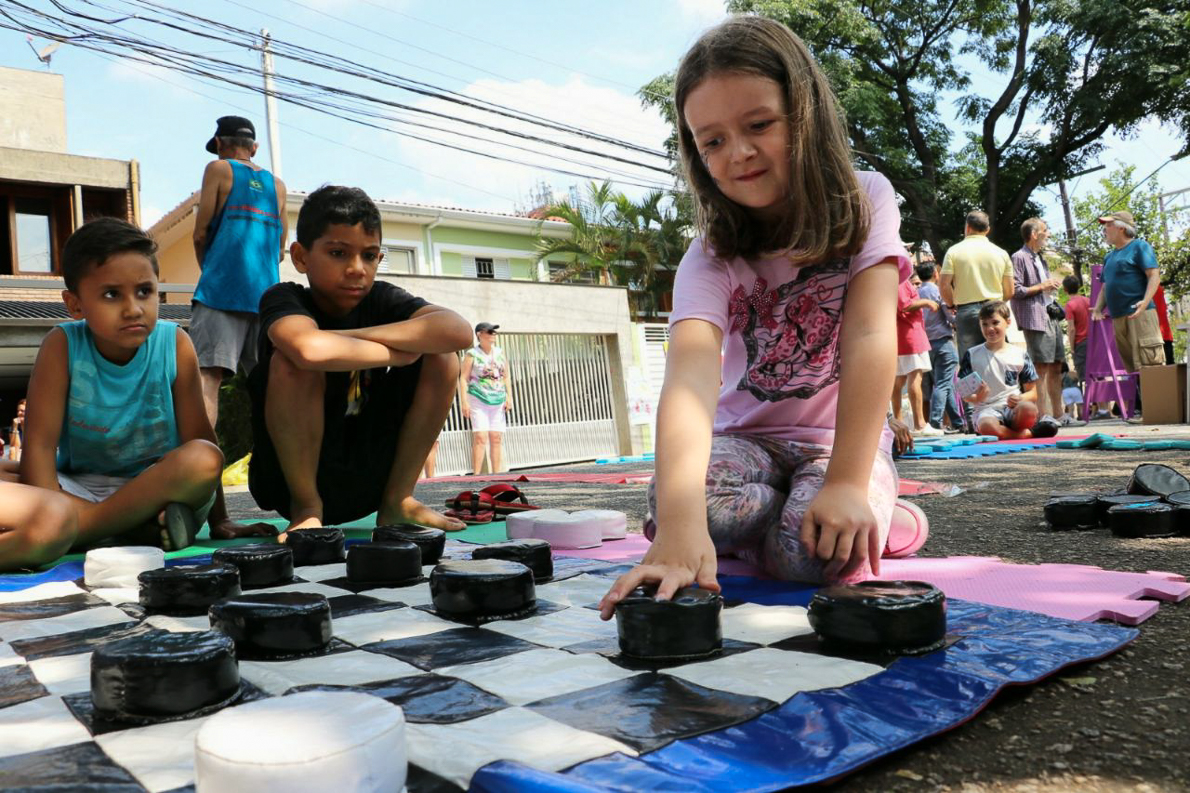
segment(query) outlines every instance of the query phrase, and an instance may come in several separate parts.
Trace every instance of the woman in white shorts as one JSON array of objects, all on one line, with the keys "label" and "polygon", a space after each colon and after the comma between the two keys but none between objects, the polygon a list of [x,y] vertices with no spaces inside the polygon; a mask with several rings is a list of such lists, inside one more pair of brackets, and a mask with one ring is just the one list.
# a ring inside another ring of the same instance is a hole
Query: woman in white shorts
[{"label": "woman in white shorts", "polygon": [[480,474],[486,452],[490,465],[490,473],[502,471],[502,436],[505,429],[505,412],[512,407],[511,383],[507,361],[503,351],[495,342],[498,326],[482,321],[475,327],[477,343],[464,357],[460,375],[461,406],[464,414],[469,417],[472,429],[472,467],[475,474]]}]

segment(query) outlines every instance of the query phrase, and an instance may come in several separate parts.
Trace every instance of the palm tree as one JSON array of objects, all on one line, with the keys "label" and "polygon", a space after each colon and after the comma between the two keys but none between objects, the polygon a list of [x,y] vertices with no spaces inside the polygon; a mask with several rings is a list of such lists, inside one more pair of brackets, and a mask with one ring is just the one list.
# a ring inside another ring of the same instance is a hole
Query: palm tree
[{"label": "palm tree", "polygon": [[621,193],[612,193],[610,182],[588,184],[586,197],[575,206],[566,200],[542,210],[547,217],[564,220],[572,225],[573,233],[569,239],[538,238],[537,261],[566,257],[569,266],[555,277],[563,281],[583,272],[597,271],[603,281],[629,287],[634,314],[655,316],[664,294],[672,289],[672,273],[689,245],[692,225],[677,196],[658,190],[648,193],[638,202]]}]

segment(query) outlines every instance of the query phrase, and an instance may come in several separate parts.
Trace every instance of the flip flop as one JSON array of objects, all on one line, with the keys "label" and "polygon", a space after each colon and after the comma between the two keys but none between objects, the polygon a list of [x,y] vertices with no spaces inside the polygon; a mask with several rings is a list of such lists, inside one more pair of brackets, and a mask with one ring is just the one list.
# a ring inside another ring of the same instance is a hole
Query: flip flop
[{"label": "flip flop", "polygon": [[168,550],[178,551],[192,545],[200,528],[194,510],[188,505],[177,502],[171,502],[165,508],[165,523],[164,528],[172,547]]},{"label": "flip flop", "polygon": [[[540,507],[529,504],[527,498],[520,489],[512,485],[502,483],[491,485],[482,489],[480,493],[489,495],[493,503],[493,510],[498,514],[508,514],[539,509]],[[520,503],[514,503],[519,499]]]},{"label": "flip flop", "polygon": [[476,524],[489,523],[496,520],[496,514],[494,508],[494,501],[490,495],[481,491],[463,491],[455,497],[446,501],[447,510],[443,513],[447,516],[459,519],[468,524]]},{"label": "flip flop", "polygon": [[900,558],[912,555],[923,547],[929,535],[928,518],[918,506],[906,500],[899,499],[895,502],[890,529],[882,558]]}]

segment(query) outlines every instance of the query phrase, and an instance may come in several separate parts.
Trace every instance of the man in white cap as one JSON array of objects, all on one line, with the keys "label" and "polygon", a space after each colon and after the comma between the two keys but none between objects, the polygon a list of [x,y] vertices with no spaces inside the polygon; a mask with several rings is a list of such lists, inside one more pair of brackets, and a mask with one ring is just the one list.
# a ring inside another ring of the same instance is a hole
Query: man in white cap
[{"label": "man in white cap", "polygon": [[1126,371],[1135,373],[1142,366],[1162,365],[1164,361],[1163,341],[1153,298],[1159,285],[1160,273],[1154,250],[1146,241],[1138,238],[1136,224],[1130,211],[1116,211],[1099,218],[1106,241],[1115,249],[1107,253],[1100,277],[1102,286],[1092,311],[1092,319],[1099,320],[1105,317],[1104,307],[1112,320],[1116,344]]}]

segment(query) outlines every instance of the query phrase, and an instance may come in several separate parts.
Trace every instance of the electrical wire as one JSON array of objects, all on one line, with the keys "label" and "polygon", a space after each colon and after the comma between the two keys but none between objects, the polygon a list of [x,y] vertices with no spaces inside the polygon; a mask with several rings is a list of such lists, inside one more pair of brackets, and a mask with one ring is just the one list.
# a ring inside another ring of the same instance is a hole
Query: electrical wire
[{"label": "electrical wire", "polygon": [[[231,74],[257,76],[255,69],[218,58],[204,57],[161,43],[152,44],[144,40],[106,34],[75,23],[67,23],[19,3],[12,3],[32,14],[65,28],[65,34],[31,28],[35,32],[47,38],[66,39],[81,47],[140,62],[146,65],[168,68],[182,73],[221,81],[259,93],[264,92],[254,84],[243,82],[226,75]],[[470,121],[446,114],[393,102],[299,78],[279,75],[277,80],[305,89],[363,103],[375,103],[481,127],[495,133],[558,146],[599,158],[617,160],[638,167],[648,167],[641,163],[507,129]],[[345,108],[325,99],[313,100],[310,94],[302,95],[275,89],[274,95],[286,101],[345,120],[479,156],[552,171],[581,178],[602,178],[596,175],[504,157],[389,128],[352,117],[345,117],[322,105],[340,109]],[[244,40],[246,46],[258,48],[254,34],[208,20],[201,20],[209,25],[229,29]],[[629,180],[624,172],[616,171],[617,181],[651,189],[667,189],[668,185]],[[392,120],[417,127],[418,123],[372,112],[371,117]],[[11,14],[3,13],[23,31],[29,32],[31,26],[13,18]],[[470,136],[497,145],[510,145],[505,142]],[[113,52],[107,47],[119,47],[136,53]],[[116,20],[97,20],[102,23],[127,21],[127,17]],[[54,0],[55,6],[67,13],[69,9]],[[93,21],[99,18],[83,14],[76,15]],[[652,167],[648,169],[668,174],[669,170]],[[571,163],[591,167],[592,164],[571,160]],[[214,37],[191,30],[186,31],[209,38]],[[178,27],[170,23],[157,21],[167,27]],[[517,148],[540,154],[524,147]]]}]

